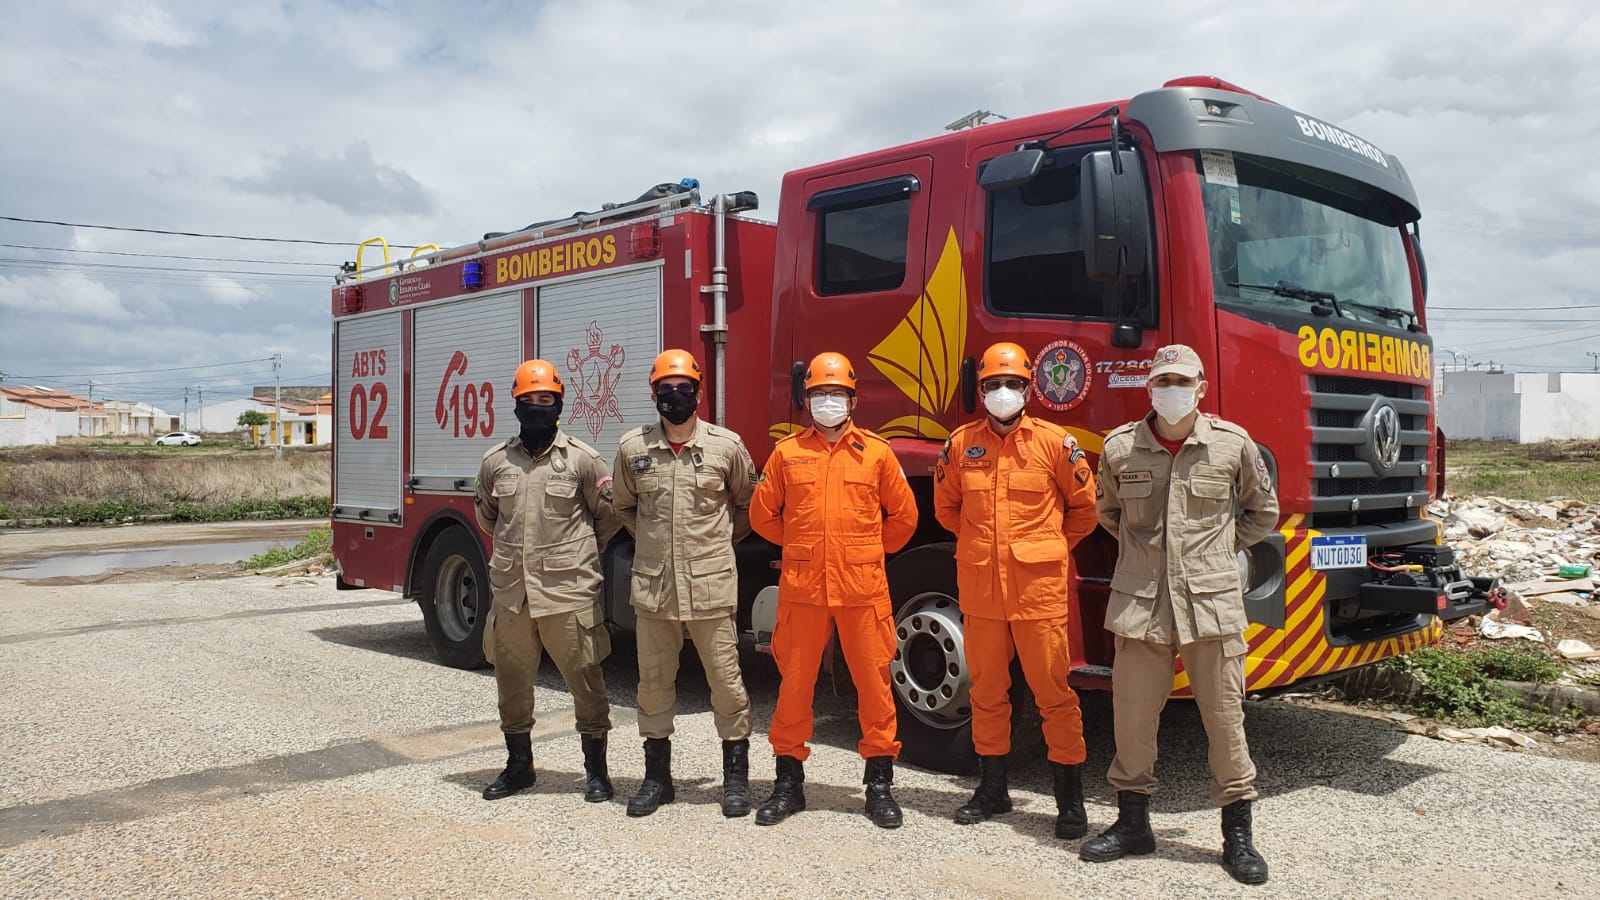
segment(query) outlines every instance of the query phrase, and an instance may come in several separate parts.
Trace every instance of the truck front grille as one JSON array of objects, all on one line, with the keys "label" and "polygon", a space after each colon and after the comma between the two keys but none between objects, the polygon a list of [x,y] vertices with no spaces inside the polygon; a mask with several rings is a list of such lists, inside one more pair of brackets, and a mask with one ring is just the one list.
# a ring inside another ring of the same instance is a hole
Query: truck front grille
[{"label": "truck front grille", "polygon": [[[1402,521],[1417,517],[1427,502],[1427,480],[1423,473],[1429,436],[1426,428],[1428,404],[1424,387],[1404,383],[1339,376],[1315,375],[1310,376],[1310,416],[1313,470],[1311,527],[1321,528],[1347,527]],[[1393,406],[1399,446],[1397,458],[1392,467],[1384,468],[1379,406]]]}]

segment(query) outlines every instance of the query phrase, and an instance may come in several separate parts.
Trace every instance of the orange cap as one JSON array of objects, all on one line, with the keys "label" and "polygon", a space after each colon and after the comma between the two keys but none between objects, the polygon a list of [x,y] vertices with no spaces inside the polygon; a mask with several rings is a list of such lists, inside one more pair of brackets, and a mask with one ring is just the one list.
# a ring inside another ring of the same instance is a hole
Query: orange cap
[{"label": "orange cap", "polygon": [[840,386],[852,391],[856,391],[856,376],[848,359],[842,354],[835,352],[825,352],[816,356],[810,363],[805,374],[804,390],[809,390],[816,387],[827,386]]},{"label": "orange cap", "polygon": [[649,380],[652,386],[665,377],[685,377],[699,384],[702,375],[700,367],[694,357],[687,351],[679,349],[669,349],[656,356]]},{"label": "orange cap", "polygon": [[1033,374],[1033,367],[1029,357],[1020,345],[1010,342],[1000,342],[990,346],[984,353],[978,368],[978,377],[980,382],[986,379],[1008,375],[1031,379]]},{"label": "orange cap", "polygon": [[564,396],[564,389],[562,381],[552,364],[542,359],[533,359],[525,362],[518,367],[515,374],[512,396],[518,398],[530,393],[545,391],[553,392],[558,396]]}]

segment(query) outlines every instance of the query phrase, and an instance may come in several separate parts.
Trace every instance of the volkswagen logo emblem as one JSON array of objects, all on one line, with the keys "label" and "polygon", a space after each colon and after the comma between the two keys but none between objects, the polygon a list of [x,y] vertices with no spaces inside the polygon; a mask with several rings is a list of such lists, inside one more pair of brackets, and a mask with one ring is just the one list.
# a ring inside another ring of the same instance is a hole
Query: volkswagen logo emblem
[{"label": "volkswagen logo emblem", "polygon": [[1387,398],[1380,395],[1373,398],[1372,404],[1362,420],[1361,427],[1366,433],[1366,439],[1360,455],[1379,472],[1386,473],[1393,469],[1400,459],[1401,451],[1401,431],[1399,415],[1393,403]]}]

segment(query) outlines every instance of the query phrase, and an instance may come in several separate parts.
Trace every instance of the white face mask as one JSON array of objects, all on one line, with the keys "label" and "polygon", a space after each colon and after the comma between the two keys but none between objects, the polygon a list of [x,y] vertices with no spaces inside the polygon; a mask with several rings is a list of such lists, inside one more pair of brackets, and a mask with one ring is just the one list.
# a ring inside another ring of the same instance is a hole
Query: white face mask
[{"label": "white face mask", "polygon": [[1167,386],[1151,388],[1152,407],[1161,418],[1170,424],[1177,424],[1196,409],[1197,386]]},{"label": "white face mask", "polygon": [[1009,420],[1023,409],[1025,404],[1025,396],[1023,392],[1003,387],[986,393],[984,400],[985,409],[993,416],[1002,421]]},{"label": "white face mask", "polygon": [[809,397],[809,405],[812,417],[815,423],[824,427],[835,427],[843,423],[849,417],[849,410],[848,399],[823,395]]}]

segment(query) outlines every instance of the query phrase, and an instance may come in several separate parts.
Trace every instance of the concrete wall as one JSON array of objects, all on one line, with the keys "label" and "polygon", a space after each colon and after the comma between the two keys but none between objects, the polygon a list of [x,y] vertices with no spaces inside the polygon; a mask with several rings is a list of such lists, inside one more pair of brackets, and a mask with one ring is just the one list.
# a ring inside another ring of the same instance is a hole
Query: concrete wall
[{"label": "concrete wall", "polygon": [[1543,440],[1586,439],[1600,438],[1600,373],[1552,373],[1547,375],[1518,376],[1522,398],[1521,442],[1535,442]]},{"label": "concrete wall", "polygon": [[1520,397],[1515,390],[1514,376],[1510,374],[1465,371],[1444,373],[1444,387],[1439,399],[1437,414],[1438,423],[1448,439],[1516,441],[1520,439]]},{"label": "concrete wall", "polygon": [[53,411],[32,407],[22,404],[12,404],[7,407],[13,412],[0,415],[0,446],[10,447],[21,446],[52,445],[56,443],[55,416]]},{"label": "concrete wall", "polygon": [[1448,438],[1532,442],[1551,439],[1600,439],[1600,373],[1498,373],[1466,371],[1444,373],[1444,390],[1439,397],[1438,422]]}]

